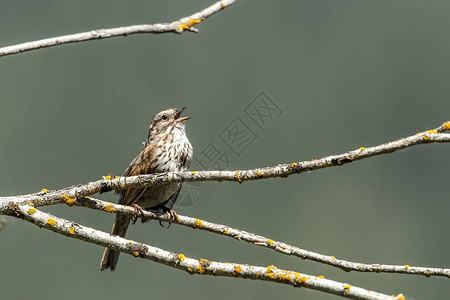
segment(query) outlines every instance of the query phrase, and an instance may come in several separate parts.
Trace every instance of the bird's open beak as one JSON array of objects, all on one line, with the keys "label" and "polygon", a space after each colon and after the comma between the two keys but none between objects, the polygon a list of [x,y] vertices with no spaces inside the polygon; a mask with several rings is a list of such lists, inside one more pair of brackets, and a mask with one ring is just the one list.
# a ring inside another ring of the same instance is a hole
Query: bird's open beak
[{"label": "bird's open beak", "polygon": [[174,117],[175,121],[184,123],[186,121],[191,118],[189,117],[182,117],[180,118],[181,113],[188,107],[184,107],[182,108],[177,110],[175,115]]}]

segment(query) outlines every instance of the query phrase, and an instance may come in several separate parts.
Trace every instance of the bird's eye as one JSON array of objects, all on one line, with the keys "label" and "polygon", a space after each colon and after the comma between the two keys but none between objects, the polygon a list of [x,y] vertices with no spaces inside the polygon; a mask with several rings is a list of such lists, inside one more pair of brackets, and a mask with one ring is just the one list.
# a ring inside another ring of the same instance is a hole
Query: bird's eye
[{"label": "bird's eye", "polygon": [[162,115],[162,117],[160,117],[164,120],[167,120],[168,118],[168,116],[166,115]]}]

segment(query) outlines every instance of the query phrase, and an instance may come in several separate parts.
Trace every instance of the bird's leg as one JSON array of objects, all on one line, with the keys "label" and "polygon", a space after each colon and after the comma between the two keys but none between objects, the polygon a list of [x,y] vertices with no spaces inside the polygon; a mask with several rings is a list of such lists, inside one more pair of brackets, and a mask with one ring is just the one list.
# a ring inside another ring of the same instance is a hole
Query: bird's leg
[{"label": "bird's leg", "polygon": [[142,207],[137,204],[138,199],[143,195],[146,190],[146,188],[144,188],[139,192],[140,193],[136,195],[131,203],[134,203],[130,205],[130,206],[134,207],[136,211],[134,216],[133,216],[131,220],[133,225],[136,223],[138,217],[142,217],[144,214]]},{"label": "bird's leg", "polygon": [[133,225],[135,224],[138,218],[143,216],[144,212],[142,208],[142,207],[135,203],[135,204],[130,205],[135,209],[135,215],[132,216],[131,221]]},{"label": "bird's leg", "polygon": [[171,224],[173,222],[178,220],[178,216],[176,212],[177,211],[171,210],[173,209],[169,209],[167,212],[167,213],[169,216],[169,224]]},{"label": "bird's leg", "polygon": [[[169,225],[166,227],[169,228],[174,221],[178,220],[178,216],[176,212],[174,210],[170,209],[164,208],[165,213],[168,217],[168,221]],[[159,224],[163,227],[164,227],[161,220],[160,222],[159,220]]]}]

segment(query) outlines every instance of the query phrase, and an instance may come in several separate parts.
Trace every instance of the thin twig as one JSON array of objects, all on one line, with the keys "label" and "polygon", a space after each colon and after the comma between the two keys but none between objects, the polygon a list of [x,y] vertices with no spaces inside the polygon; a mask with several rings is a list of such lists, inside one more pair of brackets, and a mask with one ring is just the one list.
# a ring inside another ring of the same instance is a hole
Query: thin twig
[{"label": "thin twig", "polygon": [[10,209],[19,217],[42,228],[73,238],[79,239],[91,243],[112,248],[130,255],[146,259],[170,266],[187,272],[191,274],[207,275],[231,277],[268,281],[286,284],[296,287],[303,287],[354,299],[404,299],[402,295],[390,296],[343,283],[323,278],[291,271],[279,269],[274,266],[262,267],[236,263],[226,263],[213,261],[205,259],[196,259],[188,257],[183,254],[171,252],[155,247],[116,236],[69,221],[38,210],[34,206],[26,205],[13,205]]},{"label": "thin twig", "polygon": [[193,26],[203,21],[207,18],[230,5],[234,4],[237,0],[223,0],[225,1],[220,1],[201,11],[179,20],[169,23],[146,25],[148,24],[106,29],[93,30],[86,32],[73,34],[50,38],[14,45],[0,48],[0,57],[13,54],[49,47],[66,44],[78,42],[122,36],[140,33],[155,33],[155,34],[172,32],[180,34],[186,31],[199,32]]}]

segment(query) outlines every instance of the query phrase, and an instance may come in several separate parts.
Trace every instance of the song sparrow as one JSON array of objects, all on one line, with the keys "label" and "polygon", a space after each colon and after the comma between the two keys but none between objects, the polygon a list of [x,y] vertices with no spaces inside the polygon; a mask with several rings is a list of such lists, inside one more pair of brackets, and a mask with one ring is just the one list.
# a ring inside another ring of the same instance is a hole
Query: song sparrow
[{"label": "song sparrow", "polygon": [[[180,115],[186,107],[179,109],[169,109],[162,111],[155,115],[150,124],[149,133],[143,149],[124,172],[122,176],[133,176],[141,174],[146,174],[168,172],[180,172],[187,171],[190,166],[193,153],[193,149],[185,133],[185,122],[191,117],[180,117]],[[165,185],[151,186],[140,189],[129,189],[121,191],[118,203],[135,207],[137,215],[143,209],[152,211],[158,213],[168,213],[172,216],[176,216],[172,209],[182,187],[182,183],[170,183]],[[124,237],[133,216],[117,214],[111,234]],[[106,248],[103,255],[101,263],[101,270],[109,268],[114,271],[116,267],[120,252]]]}]

